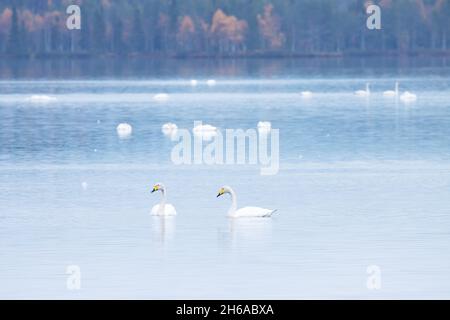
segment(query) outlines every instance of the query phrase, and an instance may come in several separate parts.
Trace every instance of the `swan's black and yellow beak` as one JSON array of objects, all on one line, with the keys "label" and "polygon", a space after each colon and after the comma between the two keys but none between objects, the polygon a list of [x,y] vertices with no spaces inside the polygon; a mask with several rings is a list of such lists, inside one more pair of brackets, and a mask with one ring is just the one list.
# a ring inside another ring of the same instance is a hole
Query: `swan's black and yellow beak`
[{"label": "swan's black and yellow beak", "polygon": [[221,188],[218,193],[216,197],[216,198],[222,196],[225,192],[226,191],[222,188]]},{"label": "swan's black and yellow beak", "polygon": [[155,193],[154,192],[159,190],[159,186],[157,185],[155,185],[152,190],[151,193]]}]

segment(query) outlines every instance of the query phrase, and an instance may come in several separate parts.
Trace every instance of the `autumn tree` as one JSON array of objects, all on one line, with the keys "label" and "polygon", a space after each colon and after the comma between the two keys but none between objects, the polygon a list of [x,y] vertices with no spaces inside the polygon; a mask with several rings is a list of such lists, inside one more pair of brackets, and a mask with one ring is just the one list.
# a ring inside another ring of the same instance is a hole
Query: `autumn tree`
[{"label": "autumn tree", "polygon": [[258,15],[258,23],[260,32],[264,40],[264,48],[275,49],[279,49],[283,47],[285,40],[285,34],[281,31],[279,17],[273,13],[273,5],[268,4],[264,7],[264,11],[262,15]]}]

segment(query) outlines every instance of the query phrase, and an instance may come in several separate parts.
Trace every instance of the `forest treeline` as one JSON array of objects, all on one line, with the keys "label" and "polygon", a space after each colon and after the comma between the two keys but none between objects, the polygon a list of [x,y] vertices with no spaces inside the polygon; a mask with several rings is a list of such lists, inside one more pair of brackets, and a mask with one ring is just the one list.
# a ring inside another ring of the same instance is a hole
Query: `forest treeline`
[{"label": "forest treeline", "polygon": [[[70,55],[131,55],[198,56],[302,55],[336,55],[348,53],[367,54],[430,52],[447,52],[450,46],[450,0],[260,0],[112,0],[0,0],[0,54],[9,56]],[[380,5],[382,30],[369,30],[366,26],[366,7],[371,4]],[[81,30],[69,30],[66,26],[66,7],[75,3],[81,7]]]}]

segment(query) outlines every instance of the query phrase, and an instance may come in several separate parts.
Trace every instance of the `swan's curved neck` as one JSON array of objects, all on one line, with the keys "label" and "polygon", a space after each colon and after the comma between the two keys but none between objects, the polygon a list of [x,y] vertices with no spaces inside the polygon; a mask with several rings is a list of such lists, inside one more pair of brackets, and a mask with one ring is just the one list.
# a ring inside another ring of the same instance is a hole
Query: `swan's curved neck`
[{"label": "swan's curved neck", "polygon": [[228,212],[228,215],[232,215],[236,212],[237,208],[237,201],[235,192],[231,189],[230,188],[229,193],[231,197],[232,203]]},{"label": "swan's curved neck", "polygon": [[166,201],[167,193],[165,189],[161,189],[162,196],[161,199],[159,207],[159,211],[162,212],[164,212]]}]

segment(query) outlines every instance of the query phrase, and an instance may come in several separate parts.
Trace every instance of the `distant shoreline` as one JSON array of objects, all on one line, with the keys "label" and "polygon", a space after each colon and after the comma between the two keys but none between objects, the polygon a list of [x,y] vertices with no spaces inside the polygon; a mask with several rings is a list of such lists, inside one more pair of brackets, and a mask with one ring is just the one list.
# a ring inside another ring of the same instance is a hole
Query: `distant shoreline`
[{"label": "distant shoreline", "polygon": [[319,58],[323,59],[346,58],[369,58],[373,57],[382,58],[398,58],[421,57],[441,57],[445,58],[450,57],[450,50],[419,50],[415,51],[401,52],[397,51],[369,52],[353,51],[341,52],[307,53],[264,52],[251,52],[235,54],[182,54],[178,53],[174,54],[167,53],[147,54],[141,54],[133,53],[120,55],[111,53],[70,53],[48,53],[28,54],[16,55],[0,54],[1,59],[43,60],[48,59],[87,59],[120,58],[166,59],[194,60],[197,59],[209,59],[213,60],[220,59],[302,59]]}]

